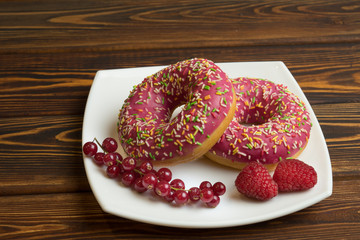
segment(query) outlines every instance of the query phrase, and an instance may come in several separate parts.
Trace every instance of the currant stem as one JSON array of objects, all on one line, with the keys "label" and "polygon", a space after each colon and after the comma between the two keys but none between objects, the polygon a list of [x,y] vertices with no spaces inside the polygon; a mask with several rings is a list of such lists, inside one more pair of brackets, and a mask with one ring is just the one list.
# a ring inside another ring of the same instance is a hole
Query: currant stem
[{"label": "currant stem", "polygon": [[142,176],[146,175],[145,174],[139,170],[135,168],[133,171],[135,171],[135,172],[140,174]]},{"label": "currant stem", "polygon": [[176,188],[171,186],[170,186],[172,190],[178,191],[176,190],[182,190],[188,192],[191,190],[189,189]]},{"label": "currant stem", "polygon": [[105,150],[97,139],[96,136],[93,141],[94,141],[99,145],[97,146],[101,146],[99,147],[104,151],[102,152],[107,153],[107,151]]}]

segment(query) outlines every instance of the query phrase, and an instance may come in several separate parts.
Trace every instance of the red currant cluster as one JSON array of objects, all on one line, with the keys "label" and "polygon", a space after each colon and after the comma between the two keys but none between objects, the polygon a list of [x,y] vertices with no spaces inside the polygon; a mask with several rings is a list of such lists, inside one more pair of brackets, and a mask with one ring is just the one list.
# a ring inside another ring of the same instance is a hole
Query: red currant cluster
[{"label": "red currant cluster", "polygon": [[[136,191],[140,193],[148,191],[152,191],[158,196],[169,202],[173,202],[178,205],[190,202],[196,202],[200,201],[209,207],[216,207],[220,201],[220,196],[226,192],[226,186],[221,182],[217,182],[212,184],[208,181],[204,181],[197,187],[192,187],[186,191],[184,182],[180,179],[172,179],[172,173],[170,169],[165,167],[155,170],[152,163],[148,161],[137,162],[136,158],[130,157],[123,158],[119,153],[116,152],[118,146],[116,140],[110,137],[103,140],[101,145],[95,138],[93,142],[86,142],[83,147],[83,151],[86,156],[92,157],[95,163],[100,166],[106,165],[106,172],[109,177],[119,179],[124,185],[132,188]],[[98,145],[99,145],[103,151],[98,152]]]}]

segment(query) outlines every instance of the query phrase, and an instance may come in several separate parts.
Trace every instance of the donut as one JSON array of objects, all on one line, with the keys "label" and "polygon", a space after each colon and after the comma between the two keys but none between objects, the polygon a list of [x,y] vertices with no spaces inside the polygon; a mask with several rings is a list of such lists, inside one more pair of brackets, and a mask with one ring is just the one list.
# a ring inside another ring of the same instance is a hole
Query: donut
[{"label": "donut", "polygon": [[298,157],[307,144],[309,138],[312,125],[309,114],[303,102],[294,94],[289,91],[286,86],[262,79],[239,77],[241,78],[231,79],[236,93],[236,110],[234,118],[228,127],[218,141],[206,155],[210,159],[221,164],[238,169],[242,169],[249,162],[256,161],[265,165],[269,170],[273,170],[280,161],[284,159]]},{"label": "donut", "polygon": [[[173,165],[194,160],[205,154],[219,139],[232,120],[235,112],[235,94],[231,81],[223,71],[210,60],[197,58],[178,62],[165,68],[154,74],[145,78],[142,82],[133,88],[120,110],[117,128],[120,142],[127,155],[142,160],[150,160],[155,165]],[[172,117],[174,110],[180,108],[180,112],[176,116]]]}]

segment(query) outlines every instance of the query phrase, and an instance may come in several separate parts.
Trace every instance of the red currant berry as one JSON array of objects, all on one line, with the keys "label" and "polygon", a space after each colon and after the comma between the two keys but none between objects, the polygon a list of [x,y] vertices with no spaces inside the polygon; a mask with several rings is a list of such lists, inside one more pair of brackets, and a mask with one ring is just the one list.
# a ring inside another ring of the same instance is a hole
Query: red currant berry
[{"label": "red currant berry", "polygon": [[208,181],[203,181],[199,186],[200,190],[207,188],[212,188],[212,184]]},{"label": "red currant berry", "polygon": [[217,182],[213,185],[212,189],[215,195],[219,196],[223,195],[226,191],[226,186],[221,182]]},{"label": "red currant berry", "polygon": [[171,187],[177,190],[181,189],[185,189],[185,185],[183,181],[180,179],[175,179],[170,182]]},{"label": "red currant berry", "polygon": [[93,142],[86,142],[83,147],[83,152],[85,155],[90,157],[95,155],[97,152],[97,145]]},{"label": "red currant berry", "polygon": [[209,202],[204,203],[206,204],[206,206],[214,208],[220,203],[220,197],[216,195],[214,195],[213,199]]},{"label": "red currant berry", "polygon": [[108,166],[106,170],[107,174],[110,178],[115,178],[119,176],[120,172],[120,167],[117,165],[112,165]]},{"label": "red currant berry", "polygon": [[115,152],[118,147],[118,145],[115,139],[110,137],[106,138],[105,138],[102,143],[102,147],[104,150],[105,151],[110,153]]},{"label": "red currant berry", "polygon": [[126,171],[128,172],[124,172],[121,176],[121,182],[126,186],[130,186],[135,182],[136,176],[134,172],[132,171]]},{"label": "red currant berry", "polygon": [[96,164],[100,166],[104,164],[104,161],[103,161],[105,154],[102,152],[98,152],[94,155],[94,159],[93,159]]},{"label": "red currant berry", "polygon": [[136,178],[133,186],[134,190],[140,193],[142,193],[148,190],[147,189],[147,188],[144,187],[142,183],[142,177],[138,177],[140,178]]},{"label": "red currant berry", "polygon": [[114,152],[115,156],[116,154],[116,159],[118,163],[121,163],[123,159],[123,158],[118,152]]},{"label": "red currant berry", "polygon": [[170,184],[166,181],[162,180],[163,181],[159,181],[155,186],[154,190],[156,194],[162,197],[164,197],[170,194],[171,190],[171,188]]},{"label": "red currant berry", "polygon": [[189,192],[189,196],[190,200],[195,202],[199,200],[200,200],[200,189],[197,187],[192,187],[191,189],[190,187],[188,194]]},{"label": "red currant berry", "polygon": [[170,202],[174,201],[175,191],[176,190],[171,189],[170,193],[167,195],[163,197],[166,201]]},{"label": "red currant berry", "polygon": [[189,197],[188,193],[184,190],[178,190],[176,191],[175,191],[174,195],[174,199],[176,204],[185,204],[187,201],[188,203]]},{"label": "red currant berry", "polygon": [[138,169],[140,169],[138,170],[144,174],[151,172],[153,169],[153,164],[149,161],[143,161],[140,165]]},{"label": "red currant berry", "polygon": [[205,203],[209,202],[213,199],[214,195],[213,190],[210,188],[205,188],[201,190],[200,197],[201,201]]},{"label": "red currant berry", "polygon": [[155,174],[151,172],[147,173],[142,177],[142,182],[144,187],[148,189],[154,189],[155,186],[158,180]]},{"label": "red currant berry", "polygon": [[[120,169],[120,173],[118,174],[124,174],[126,172],[123,167],[122,164],[118,164],[118,165]],[[136,172],[133,173],[136,174]]]},{"label": "red currant berry", "polygon": [[172,178],[172,173],[170,169],[168,168],[161,168],[157,171],[157,175],[159,180],[163,180],[169,182]]},{"label": "red currant berry", "polygon": [[103,159],[104,163],[106,166],[117,165],[116,156],[114,153],[109,153],[105,154]]},{"label": "red currant berry", "polygon": [[136,162],[135,158],[131,157],[126,157],[124,160],[123,158],[122,165],[124,169],[125,170],[127,171],[134,170],[136,166]]}]

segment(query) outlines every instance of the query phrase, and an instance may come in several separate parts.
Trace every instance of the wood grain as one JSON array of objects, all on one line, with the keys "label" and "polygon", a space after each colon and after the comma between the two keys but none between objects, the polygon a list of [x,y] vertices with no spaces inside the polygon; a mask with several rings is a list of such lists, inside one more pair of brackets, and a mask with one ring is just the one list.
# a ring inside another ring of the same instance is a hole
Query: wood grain
[{"label": "wood grain", "polygon": [[202,47],[270,45],[339,42],[354,42],[360,40],[360,9],[357,0],[335,1],[315,0],[303,2],[293,1],[289,2],[264,0],[255,2],[250,0],[240,1],[189,1],[185,0],[174,3],[170,1],[137,1],[137,5],[130,1],[104,1],[100,3],[96,1],[79,2],[75,5],[71,0],[65,0],[59,1],[55,4],[47,1],[39,3],[27,4],[20,0],[0,3],[0,36],[7,36],[0,39],[0,49],[21,49],[33,51],[34,49],[85,48],[98,47],[121,50]]},{"label": "wood grain", "polygon": [[25,194],[61,192],[69,192],[90,190],[85,175],[81,151],[81,139],[82,117],[77,117],[63,116],[60,117],[9,118],[0,120],[0,126],[1,130],[0,139],[1,158],[0,165],[0,173],[1,177],[0,186],[0,195]]},{"label": "wood grain", "polygon": [[97,71],[103,69],[160,65],[167,65],[183,59],[194,57],[205,57],[216,62],[261,61],[284,61],[300,85],[312,104],[339,102],[360,102],[360,47],[356,44],[328,44],[326,45],[287,46],[266,46],[260,47],[184,49],[140,51],[117,51],[40,53],[36,54],[28,53],[9,53],[0,56],[0,116],[6,117],[13,116],[58,115],[83,114],[88,93],[93,79]]},{"label": "wood grain", "polygon": [[[32,195],[0,197],[0,239],[9,239],[19,237],[25,239],[49,239],[62,238],[81,239],[92,238],[163,239],[208,239],[232,239],[236,238],[267,239],[287,239],[291,236],[297,239],[357,239],[360,233],[360,194],[358,190],[360,180],[355,181],[339,181],[335,182],[333,195],[327,199],[306,209],[278,219],[248,226],[233,227],[224,229],[189,229],[180,233],[178,229],[174,228],[156,226],[127,220],[104,213],[99,207],[91,193],[56,194]],[[331,228],[337,228],[336,232]],[[18,203],[13,206],[13,202]]]},{"label": "wood grain", "polygon": [[359,160],[360,138],[360,103],[340,103],[338,104],[325,104],[313,106],[314,110],[324,134],[332,161],[333,173],[335,178],[336,177],[352,176],[360,180],[360,164]]},{"label": "wood grain", "polygon": [[[0,1],[0,239],[225,239],[360,239],[360,124],[360,5],[358,0],[319,0],[299,1],[285,0],[229,1],[213,0],[201,1],[129,0],[79,1],[63,0],[51,1],[29,0]],[[312,105],[325,137],[331,158],[334,184],[333,195],[321,202],[299,212],[266,222],[245,226],[223,228],[182,230],[137,222],[103,213],[90,190],[84,169],[81,148],[81,136],[83,115],[87,97],[97,70],[160,65],[167,65],[191,57],[204,57],[218,62],[282,61],[287,65]]]}]

